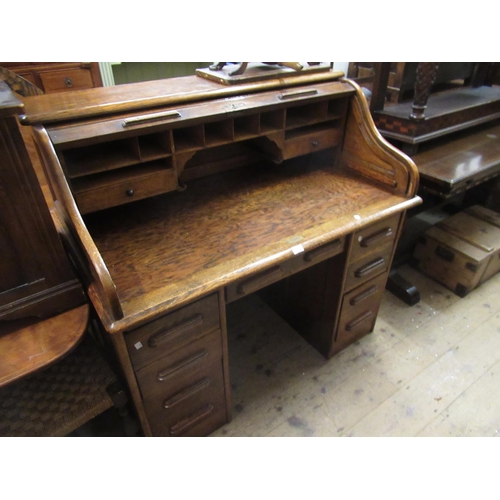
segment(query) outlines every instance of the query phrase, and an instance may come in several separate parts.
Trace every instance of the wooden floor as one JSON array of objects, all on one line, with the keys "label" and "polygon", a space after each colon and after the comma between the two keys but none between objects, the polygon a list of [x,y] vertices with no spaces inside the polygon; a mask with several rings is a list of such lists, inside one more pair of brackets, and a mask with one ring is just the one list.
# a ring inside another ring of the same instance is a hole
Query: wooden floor
[{"label": "wooden floor", "polygon": [[254,295],[230,305],[228,315],[231,379],[233,390],[233,420],[211,436],[406,436],[499,436],[500,427],[500,273],[462,299],[409,267],[400,268],[401,274],[417,286],[421,295],[421,302],[411,308],[386,291],[374,332],[327,361]]}]

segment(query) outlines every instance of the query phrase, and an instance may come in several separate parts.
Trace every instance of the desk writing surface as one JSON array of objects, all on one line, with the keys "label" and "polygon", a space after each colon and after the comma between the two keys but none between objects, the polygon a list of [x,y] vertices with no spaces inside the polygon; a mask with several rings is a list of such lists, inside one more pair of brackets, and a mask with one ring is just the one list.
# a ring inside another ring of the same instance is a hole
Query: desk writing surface
[{"label": "desk writing surface", "polygon": [[115,283],[127,322],[146,314],[148,309],[176,306],[224,286],[230,282],[293,256],[291,248],[299,244],[308,250],[404,208],[409,202],[405,197],[392,195],[384,189],[346,170],[332,167],[327,157],[320,160],[317,155],[281,165],[261,164],[189,182],[186,191],[170,193],[85,217],[86,224],[100,251]]}]

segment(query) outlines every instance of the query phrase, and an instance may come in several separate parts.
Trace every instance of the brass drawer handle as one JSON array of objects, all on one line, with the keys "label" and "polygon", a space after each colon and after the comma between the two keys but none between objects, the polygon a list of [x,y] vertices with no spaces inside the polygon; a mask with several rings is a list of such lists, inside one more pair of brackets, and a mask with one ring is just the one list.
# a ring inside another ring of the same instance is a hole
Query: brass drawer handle
[{"label": "brass drawer handle", "polygon": [[385,262],[384,258],[381,257],[377,259],[360,268],[355,271],[354,275],[358,278],[363,277],[375,271],[379,268],[383,266]]},{"label": "brass drawer handle", "polygon": [[349,300],[350,305],[354,306],[360,303],[378,291],[378,287],[377,285],[373,285],[367,289],[357,295],[353,297]]},{"label": "brass drawer handle", "polygon": [[161,112],[157,113],[124,119],[121,126],[126,127],[146,123],[163,120],[163,119],[176,118],[181,117],[181,114],[177,111],[173,111]]},{"label": "brass drawer handle", "polygon": [[203,390],[209,386],[211,382],[211,379],[207,377],[204,377],[193,384],[180,391],[170,398],[164,401],[163,406],[164,409],[169,409],[178,404],[186,399],[190,396],[198,392]]},{"label": "brass drawer handle", "polygon": [[364,313],[353,320],[346,325],[345,330],[350,331],[356,327],[356,326],[370,318],[373,314],[373,311],[369,310]]},{"label": "brass drawer handle", "polygon": [[303,258],[305,262],[316,262],[320,260],[325,256],[335,249],[341,247],[342,243],[340,239],[337,240],[310,251],[305,254]]},{"label": "brass drawer handle", "polygon": [[208,352],[206,349],[202,349],[193,355],[185,358],[170,366],[164,369],[157,374],[157,380],[162,382],[169,378],[180,370],[196,363],[202,360],[208,356]]},{"label": "brass drawer handle", "polygon": [[275,266],[267,271],[238,285],[237,290],[238,295],[244,295],[250,293],[259,289],[281,278],[282,274],[282,270],[280,266]]},{"label": "brass drawer handle", "polygon": [[387,227],[389,228],[385,228],[378,232],[372,235],[368,236],[360,241],[360,245],[365,248],[371,245],[375,242],[375,244],[378,240],[392,236],[392,227]]},{"label": "brass drawer handle", "polygon": [[214,409],[214,406],[211,404],[207,404],[192,415],[182,420],[170,428],[170,434],[173,435],[181,434],[196,424],[210,415]]},{"label": "brass drawer handle", "polygon": [[198,314],[178,325],[169,329],[161,332],[152,336],[148,339],[148,343],[149,347],[154,348],[158,347],[161,344],[179,336],[202,325],[204,319],[202,314]]},{"label": "brass drawer handle", "polygon": [[285,92],[278,95],[278,98],[282,100],[287,99],[306,96],[315,95],[319,92],[315,89],[305,89],[303,90],[293,91],[289,92]]}]

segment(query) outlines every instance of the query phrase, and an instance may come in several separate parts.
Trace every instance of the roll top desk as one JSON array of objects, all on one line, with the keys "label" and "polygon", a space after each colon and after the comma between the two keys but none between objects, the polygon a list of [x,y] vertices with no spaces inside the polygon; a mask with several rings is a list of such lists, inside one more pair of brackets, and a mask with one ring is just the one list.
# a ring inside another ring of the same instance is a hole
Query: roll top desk
[{"label": "roll top desk", "polygon": [[287,321],[327,358],[372,331],[406,210],[421,202],[416,194],[419,173],[411,160],[385,141],[375,129],[364,98],[357,85],[331,70],[320,73],[227,86],[195,76],[74,92],[63,96],[49,95],[25,98],[21,122],[31,128],[56,201],[53,216],[105,333],[115,349],[146,436],[206,436],[231,419],[231,409],[226,322],[226,305],[256,291]]}]

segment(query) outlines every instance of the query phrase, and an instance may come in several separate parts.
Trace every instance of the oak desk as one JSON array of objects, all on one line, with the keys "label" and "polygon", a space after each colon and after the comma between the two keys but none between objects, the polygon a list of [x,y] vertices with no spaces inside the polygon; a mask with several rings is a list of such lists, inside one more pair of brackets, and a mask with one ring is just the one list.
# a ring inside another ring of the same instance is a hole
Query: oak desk
[{"label": "oak desk", "polygon": [[102,325],[118,355],[146,436],[207,435],[232,418],[225,313],[226,304],[257,290],[327,358],[372,330],[406,210],[422,201],[415,195],[419,173],[411,160],[382,139],[375,129],[361,90],[336,71],[227,86],[194,76],[167,80],[25,99],[23,123],[31,126],[56,199],[54,213]]}]

